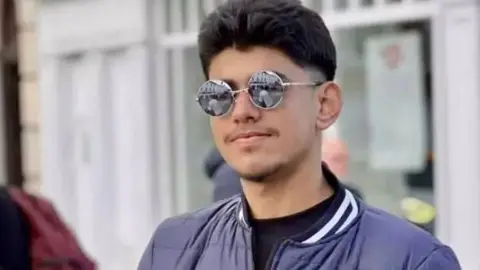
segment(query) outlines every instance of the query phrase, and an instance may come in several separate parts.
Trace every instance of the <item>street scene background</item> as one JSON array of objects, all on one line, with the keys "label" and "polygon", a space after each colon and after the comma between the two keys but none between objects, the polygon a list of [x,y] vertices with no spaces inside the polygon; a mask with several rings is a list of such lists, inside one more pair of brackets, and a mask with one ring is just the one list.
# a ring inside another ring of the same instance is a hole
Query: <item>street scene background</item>
[{"label": "street scene background", "polygon": [[[0,113],[0,183],[23,187],[52,201],[88,253],[99,263],[100,269],[134,269],[156,225],[169,216],[196,210],[211,203],[213,183],[205,172],[205,159],[214,146],[211,138],[209,120],[195,103],[196,90],[204,82],[196,44],[196,36],[201,20],[223,0],[129,0],[65,1],[1,0],[2,54]],[[341,142],[347,154],[348,166],[341,180],[359,189],[367,203],[409,220],[432,233],[454,249],[464,270],[480,269],[480,165],[480,10],[478,1],[430,0],[310,0],[303,3],[321,13],[337,45],[338,60],[337,81],[342,89],[344,107],[339,121],[325,133],[327,137]]]}]

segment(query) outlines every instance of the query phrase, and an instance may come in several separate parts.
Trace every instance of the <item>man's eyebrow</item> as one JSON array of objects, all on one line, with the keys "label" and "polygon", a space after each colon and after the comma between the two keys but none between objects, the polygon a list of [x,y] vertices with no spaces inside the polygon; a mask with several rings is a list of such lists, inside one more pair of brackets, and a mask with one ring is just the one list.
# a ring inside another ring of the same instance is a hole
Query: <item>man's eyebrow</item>
[{"label": "man's eyebrow", "polygon": [[233,79],[219,79],[219,80],[224,82],[230,86],[234,91],[238,85],[237,84]]}]

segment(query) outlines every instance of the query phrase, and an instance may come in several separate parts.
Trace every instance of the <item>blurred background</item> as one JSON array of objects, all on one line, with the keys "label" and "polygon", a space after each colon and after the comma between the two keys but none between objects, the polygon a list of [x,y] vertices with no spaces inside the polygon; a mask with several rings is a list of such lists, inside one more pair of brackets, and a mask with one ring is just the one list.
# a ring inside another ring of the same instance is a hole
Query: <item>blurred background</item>
[{"label": "blurred background", "polygon": [[[208,119],[195,104],[196,89],[204,80],[197,55],[196,36],[201,20],[223,0],[1,0],[0,131],[0,182],[20,186],[51,199],[89,253],[100,263],[101,269],[135,269],[139,258],[156,225],[167,217],[208,205],[212,200],[212,186],[204,172],[203,161],[213,146]],[[405,198],[415,198],[435,207],[436,215],[427,221],[429,230],[454,249],[465,270],[480,269],[480,64],[480,8],[477,0],[311,0],[303,2],[323,16],[336,42],[339,60],[337,80],[342,87],[345,102],[343,112],[332,133],[347,145],[350,153],[349,173],[344,179],[361,189],[367,202],[397,215],[405,215]]]}]

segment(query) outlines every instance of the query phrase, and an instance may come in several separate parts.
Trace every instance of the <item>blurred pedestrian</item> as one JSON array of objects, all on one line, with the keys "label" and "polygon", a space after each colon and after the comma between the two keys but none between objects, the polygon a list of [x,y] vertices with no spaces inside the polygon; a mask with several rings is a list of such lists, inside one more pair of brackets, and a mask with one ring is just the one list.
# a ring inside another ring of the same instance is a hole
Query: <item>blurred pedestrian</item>
[{"label": "blurred pedestrian", "polygon": [[[337,120],[342,106],[340,87],[334,82],[336,66],[336,50],[329,32],[318,13],[303,6],[299,0],[227,0],[204,20],[198,36],[199,55],[207,81],[198,90],[197,101],[202,110],[210,116],[210,124],[216,148],[241,177],[242,194],[220,202],[195,212],[171,218],[160,224],[146,249],[139,265],[140,270],[207,269],[211,270],[284,269],[322,270],[339,269],[456,270],[461,269],[453,251],[428,234],[405,221],[367,205],[343,187],[327,166],[322,165],[321,149],[323,132]],[[213,98],[224,104],[216,110],[209,109],[209,103]]]},{"label": "blurred pedestrian", "polygon": [[53,205],[45,199],[35,195],[30,194],[21,189],[14,187],[6,187],[2,186],[0,189],[0,270],[31,270],[50,269],[73,270],[95,270],[97,265],[84,253],[74,235],[67,227],[57,213]]},{"label": "blurred pedestrian", "polygon": [[213,183],[213,201],[218,201],[232,197],[241,193],[242,189],[240,181],[240,177],[225,161],[216,148],[213,148],[208,155],[205,160],[205,172],[207,176]]},{"label": "blurred pedestrian", "polygon": [[[349,154],[348,149],[346,145],[343,141],[338,138],[325,138],[322,143],[322,159],[333,173],[337,177],[341,180],[346,178],[348,174]],[[359,189],[350,183],[342,182],[343,185],[354,195],[358,198],[363,199],[363,195]]]}]

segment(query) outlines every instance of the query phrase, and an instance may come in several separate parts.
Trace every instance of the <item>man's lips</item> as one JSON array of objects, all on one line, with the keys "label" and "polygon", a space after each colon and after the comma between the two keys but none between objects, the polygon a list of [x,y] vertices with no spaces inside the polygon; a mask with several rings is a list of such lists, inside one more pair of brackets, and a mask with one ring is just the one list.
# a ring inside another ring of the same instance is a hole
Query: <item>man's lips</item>
[{"label": "man's lips", "polygon": [[270,133],[255,131],[246,131],[248,132],[243,132],[237,133],[230,137],[230,142],[236,142],[234,141],[243,142],[252,141],[258,139],[268,137],[272,136],[271,135]]}]

